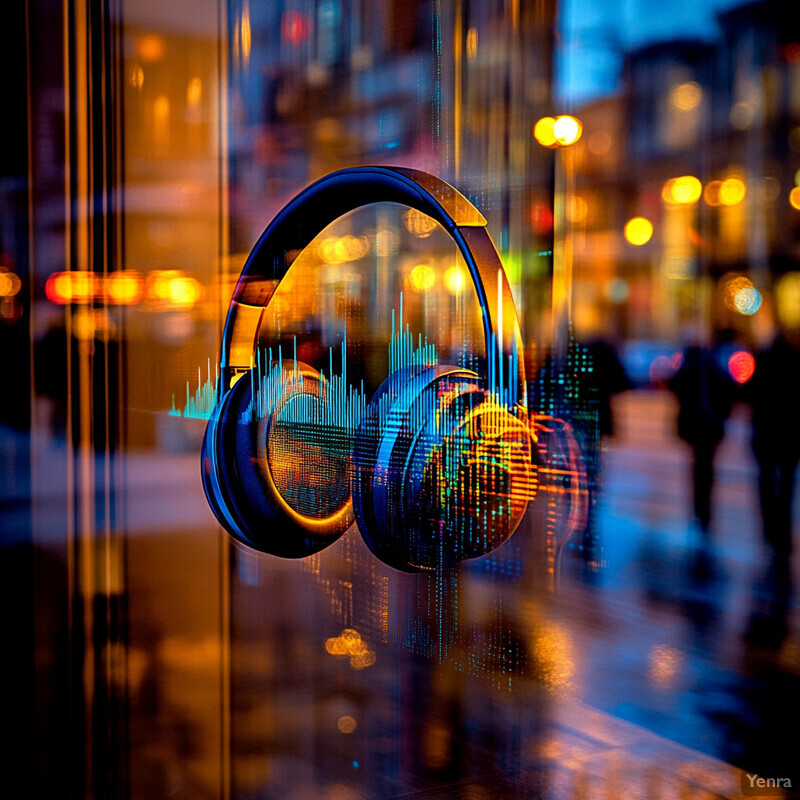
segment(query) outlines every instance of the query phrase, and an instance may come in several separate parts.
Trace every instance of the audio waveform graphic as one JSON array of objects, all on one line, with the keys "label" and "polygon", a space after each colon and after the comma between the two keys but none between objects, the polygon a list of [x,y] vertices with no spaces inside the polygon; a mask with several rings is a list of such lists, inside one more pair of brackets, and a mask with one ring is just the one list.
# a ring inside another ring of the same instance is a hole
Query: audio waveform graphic
[{"label": "audio waveform graphic", "polygon": [[[244,412],[263,416],[271,410],[290,384],[302,392],[303,381],[307,381],[297,359],[295,337],[291,361],[286,363],[281,347],[262,349],[255,355],[254,372],[250,374],[253,385],[253,398],[258,401]],[[326,402],[320,406],[322,415],[314,423],[355,428],[365,405],[364,383],[357,389],[347,386],[347,334],[344,328],[341,352],[342,374],[335,374],[333,367],[333,347],[329,348],[329,365],[327,376],[324,369],[320,371],[322,382],[326,384]],[[392,332],[388,347],[390,374],[409,368],[435,366],[438,362],[437,348],[419,333],[415,339],[408,322],[403,326],[403,296],[401,291],[398,322],[394,308],[392,312]],[[219,389],[219,364],[215,365],[213,377],[209,358],[207,376],[204,382],[199,366],[196,390],[192,391],[190,381],[186,382],[186,401],[182,408],[177,406],[174,394],[168,416],[209,420],[213,412]],[[293,403],[289,411],[290,417],[286,422],[298,422],[309,409],[307,404]]]},{"label": "audio waveform graphic", "polygon": [[[322,427],[331,427],[355,430],[367,405],[362,382],[357,389],[347,382],[347,337],[345,328],[341,348],[341,374],[336,374],[333,367],[333,347],[329,348],[329,367],[327,375],[323,368],[317,376],[315,371],[298,362],[296,336],[293,340],[293,354],[290,362],[285,361],[280,345],[275,352],[272,348],[258,350],[250,377],[252,388],[251,402],[242,413],[241,422],[250,422],[267,417],[281,407],[280,419],[283,424],[311,424]],[[286,397],[291,397],[291,403],[285,403]]]},{"label": "audio waveform graphic", "polygon": [[389,345],[389,366],[390,374],[394,374],[400,370],[416,366],[433,366],[437,364],[437,355],[435,345],[427,343],[427,337],[423,340],[422,335],[418,333],[418,341],[415,347],[409,323],[403,328],[403,293],[400,292],[399,323],[396,328],[395,310],[392,308],[392,333]]},{"label": "audio waveform graphic", "polygon": [[208,364],[208,376],[206,380],[202,381],[200,368],[198,366],[198,382],[197,389],[191,394],[189,381],[186,385],[186,402],[182,411],[176,407],[175,395],[172,396],[172,406],[169,412],[169,416],[209,420],[215,405],[219,383],[219,366],[215,364],[215,373],[212,380],[210,358]]},{"label": "audio waveform graphic", "polygon": [[[347,439],[358,427],[368,407],[362,380],[357,388],[348,384],[347,333],[345,326],[341,347],[341,374],[334,372],[334,347],[329,348],[329,366],[316,376],[297,360],[297,342],[293,340],[293,352],[287,364],[282,347],[257,350],[251,373],[251,402],[242,414],[243,423],[265,418],[280,406],[280,422],[285,426],[313,425],[318,431],[327,427],[340,430]],[[404,322],[403,296],[401,292],[398,315],[393,309],[391,335],[388,345],[389,374],[398,378],[374,399],[373,420],[379,427],[395,427],[400,419],[390,419],[409,413],[408,423],[435,436],[442,428],[450,428],[449,413],[437,414],[437,393],[422,390],[438,364],[437,347],[420,334],[414,336],[409,323]],[[208,420],[212,415],[219,392],[220,371],[217,364],[212,372],[209,358],[205,381],[198,367],[197,387],[193,391],[190,382],[186,382],[186,399],[182,409],[177,406],[174,394],[169,416]],[[494,388],[496,403],[509,408],[516,404],[516,347],[508,358],[508,365],[503,365],[493,336],[488,361],[488,385]],[[292,396],[292,403],[282,402],[288,396]]]}]

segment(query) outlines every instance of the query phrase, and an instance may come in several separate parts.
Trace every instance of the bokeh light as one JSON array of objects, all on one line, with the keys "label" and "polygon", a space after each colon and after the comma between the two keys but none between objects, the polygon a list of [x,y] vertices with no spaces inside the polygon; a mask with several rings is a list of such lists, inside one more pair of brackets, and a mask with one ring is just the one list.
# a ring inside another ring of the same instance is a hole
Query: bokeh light
[{"label": "bokeh light", "polygon": [[201,296],[201,286],[197,280],[188,276],[178,276],[169,281],[167,299],[174,307],[183,308],[187,308],[193,306]]},{"label": "bokeh light", "polygon": [[438,224],[433,218],[422,212],[416,209],[410,208],[404,215],[404,220],[407,230],[415,236],[419,238],[425,238],[431,235]]},{"label": "bokeh light", "polygon": [[474,59],[477,53],[478,41],[478,29],[473,27],[468,29],[466,40],[466,51],[468,59]]},{"label": "bokeh light", "polygon": [[188,81],[186,93],[186,103],[189,108],[197,108],[200,104],[202,100],[202,81],[200,77],[195,76]]},{"label": "bokeh light", "polygon": [[800,187],[794,187],[791,191],[789,197],[789,201],[791,206],[797,210],[800,210]]},{"label": "bokeh light", "polygon": [[751,378],[754,373],[756,364],[753,355],[747,351],[743,350],[738,350],[731,355],[728,361],[728,369],[730,374],[734,380],[741,384],[745,383]]},{"label": "bokeh light", "polygon": [[548,235],[553,229],[554,217],[552,209],[543,202],[539,201],[532,204],[530,211],[530,221],[533,231],[538,235]]},{"label": "bokeh light", "polygon": [[738,290],[734,296],[733,303],[737,311],[742,314],[747,316],[755,314],[761,306],[762,300],[761,294],[755,287],[745,287]]},{"label": "bokeh light", "polygon": [[780,58],[787,63],[792,64],[796,64],[800,63],[800,44],[797,42],[789,42],[782,45],[779,50]]},{"label": "bokeh light", "polygon": [[4,267],[0,267],[0,297],[6,298],[15,296],[21,290],[21,282],[18,276]]},{"label": "bokeh light", "polygon": [[720,197],[720,193],[723,181],[719,180],[714,180],[705,185],[703,192],[703,197],[707,205],[714,207],[719,207],[722,203]]},{"label": "bokeh light", "polygon": [[653,233],[653,225],[649,220],[640,216],[631,218],[625,225],[624,230],[625,239],[632,245],[640,246],[645,244],[650,241]]},{"label": "bokeh light", "polygon": [[629,298],[630,290],[627,281],[619,277],[615,277],[605,285],[605,296],[612,302],[616,304],[624,303]]},{"label": "bokeh light", "polygon": [[159,36],[152,34],[147,34],[139,37],[136,43],[136,47],[139,57],[142,61],[151,62],[157,61],[163,58],[165,49],[165,40]]},{"label": "bokeh light", "polygon": [[45,293],[48,299],[57,304],[63,304],[71,302],[72,298],[72,285],[69,273],[63,272],[52,274],[47,280],[45,287]]},{"label": "bokeh light", "polygon": [[686,111],[694,109],[700,104],[703,95],[702,88],[695,82],[691,81],[675,85],[670,92],[670,98],[672,103],[676,108]]},{"label": "bokeh light", "polygon": [[202,294],[202,287],[196,279],[187,275],[182,270],[155,270],[148,275],[145,286],[145,293],[148,301],[159,309],[170,310],[170,309],[187,310],[193,306],[200,298]]},{"label": "bokeh light", "polygon": [[759,198],[766,204],[773,204],[779,199],[781,190],[781,185],[779,180],[772,176],[765,176],[762,180],[759,187]]},{"label": "bokeh light", "polygon": [[379,257],[384,257],[392,255],[398,250],[400,240],[396,231],[392,228],[388,226],[384,226],[374,233],[375,245],[375,251]]},{"label": "bokeh light", "polygon": [[611,136],[607,131],[600,130],[594,132],[588,137],[587,144],[589,151],[594,155],[600,156],[604,155],[610,151],[613,144],[613,140]]},{"label": "bokeh light", "polygon": [[317,255],[323,262],[333,265],[359,260],[369,252],[369,243],[366,237],[362,236],[347,235],[343,236],[330,236],[323,239],[317,244]]},{"label": "bokeh light", "polygon": [[648,672],[649,681],[657,688],[666,690],[675,688],[683,662],[683,653],[675,648],[665,644],[660,644],[653,647],[650,651],[648,658],[649,665]]},{"label": "bokeh light", "polygon": [[144,82],[144,73],[142,67],[137,64],[132,69],[130,75],[130,84],[136,89],[141,89]]},{"label": "bokeh light", "polygon": [[792,271],[784,274],[776,283],[773,290],[773,294],[778,318],[783,325],[790,328],[800,328],[800,272]]},{"label": "bokeh light", "polygon": [[720,290],[723,301],[729,310],[748,316],[755,314],[762,305],[762,296],[748,277],[737,273],[728,273],[720,280]]},{"label": "bokeh light", "polygon": [[362,639],[358,631],[349,628],[343,630],[339,636],[328,638],[325,644],[326,651],[330,654],[336,656],[349,656],[350,665],[353,669],[360,670],[373,665],[376,661],[376,653],[370,649],[366,641]]},{"label": "bokeh light", "polygon": [[696,177],[687,175],[674,178],[667,181],[662,190],[662,197],[665,202],[673,204],[693,204],[699,199],[702,193],[702,184]]},{"label": "bokeh light", "polygon": [[719,190],[719,199],[722,205],[729,206],[733,206],[738,204],[744,199],[746,192],[746,187],[744,181],[737,177],[731,177],[721,182]]},{"label": "bokeh light", "polygon": [[132,305],[138,303],[142,296],[144,288],[143,281],[140,275],[135,272],[116,271],[109,274],[105,281],[105,294],[108,301],[120,305]]},{"label": "bokeh light", "polygon": [[412,288],[418,292],[423,292],[432,288],[435,284],[436,278],[436,274],[432,267],[425,263],[419,263],[411,271],[409,278]]},{"label": "bokeh light", "polygon": [[49,300],[58,304],[81,303],[89,302],[102,294],[101,284],[101,276],[85,271],[76,271],[74,272],[59,272],[51,274],[45,285],[45,293]]},{"label": "bokeh light", "polygon": [[464,271],[457,264],[448,269],[445,273],[444,279],[447,289],[451,294],[456,295],[460,294],[466,283],[466,276]]},{"label": "bokeh light", "polygon": [[534,137],[539,144],[546,147],[554,147],[558,143],[554,132],[555,118],[548,116],[542,118],[535,123],[533,131]]},{"label": "bokeh light", "polygon": [[297,11],[290,10],[284,12],[281,19],[281,38],[295,47],[300,44],[308,38],[310,30],[310,23],[307,15]]},{"label": "bokeh light", "polygon": [[663,384],[674,376],[680,364],[673,358],[664,354],[656,356],[651,362],[649,369],[649,377],[651,382],[655,385]]},{"label": "bokeh light", "polygon": [[553,134],[557,143],[563,146],[567,146],[575,143],[580,139],[583,129],[582,123],[576,118],[570,115],[562,115],[557,118],[553,126]]},{"label": "bokeh light", "polygon": [[73,333],[79,341],[90,341],[96,338],[112,337],[115,333],[115,327],[110,317],[102,308],[82,308],[76,312],[73,318]]},{"label": "bokeh light", "polygon": [[337,726],[340,732],[347,734],[354,732],[357,726],[356,722],[352,716],[346,715],[338,718]]},{"label": "bokeh light", "polygon": [[729,120],[732,126],[738,130],[746,130],[751,126],[755,118],[755,108],[749,103],[741,101],[734,104],[729,115]]},{"label": "bokeh light", "polygon": [[577,671],[575,647],[569,630],[563,625],[547,621],[543,624],[535,641],[538,664],[537,679],[550,691],[563,691],[568,690],[574,685]]},{"label": "bokeh light", "polygon": [[533,135],[537,142],[543,146],[550,148],[561,146],[567,146],[575,143],[581,138],[583,127],[581,121],[570,115],[561,115],[555,118],[548,116],[540,119],[534,124]]}]

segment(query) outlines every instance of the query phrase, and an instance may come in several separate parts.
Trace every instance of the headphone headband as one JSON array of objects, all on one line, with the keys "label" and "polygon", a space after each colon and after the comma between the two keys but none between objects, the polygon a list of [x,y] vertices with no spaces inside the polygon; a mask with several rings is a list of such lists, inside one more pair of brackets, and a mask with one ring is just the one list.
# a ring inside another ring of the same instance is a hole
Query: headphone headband
[{"label": "headphone headband", "polygon": [[223,335],[221,361],[224,391],[229,387],[233,376],[250,368],[261,314],[299,252],[329,224],[349,211],[377,202],[392,202],[415,208],[439,222],[453,238],[467,265],[480,303],[485,341],[488,385],[510,406],[526,404],[525,378],[520,328],[510,288],[498,254],[486,230],[486,220],[467,198],[441,179],[421,171],[397,167],[365,166],[339,170],[321,178],[294,197],[275,217],[258,240],[245,263],[229,306]]}]

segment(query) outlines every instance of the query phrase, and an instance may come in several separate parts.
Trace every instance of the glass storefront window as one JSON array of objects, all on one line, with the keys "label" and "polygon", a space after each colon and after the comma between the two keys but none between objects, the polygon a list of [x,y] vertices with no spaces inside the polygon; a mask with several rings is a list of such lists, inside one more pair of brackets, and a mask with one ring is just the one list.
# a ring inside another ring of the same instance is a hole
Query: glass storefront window
[{"label": "glass storefront window", "polygon": [[[39,796],[284,798],[649,796],[701,791],[736,797],[748,770],[775,780],[793,777],[793,752],[774,710],[795,690],[791,492],[800,448],[793,404],[793,374],[798,363],[800,186],[800,33],[791,8],[777,0],[649,3],[306,0],[166,0],[30,0],[5,11],[6,143],[0,156],[0,347],[10,378],[0,405],[2,576],[11,622],[11,739],[4,778],[13,793]],[[274,386],[305,375],[304,402],[329,414],[340,391],[350,428],[328,439],[296,423],[296,408],[255,430],[251,462],[268,461],[270,486],[288,508],[266,535],[287,536],[286,519],[326,519],[346,507],[348,528],[304,558],[286,558],[243,545],[221,527],[236,528],[248,465],[233,460],[229,507],[210,509],[203,443],[209,420],[237,379],[251,381],[251,413]],[[525,433],[524,467],[486,490],[497,516],[521,507],[519,527],[483,550],[469,536],[461,557],[405,571],[370,540],[396,531],[392,491],[436,512],[442,541],[452,519],[485,536],[484,520],[463,498],[471,476],[502,463],[494,441],[452,469],[463,483],[437,482],[450,453],[444,445],[414,473],[426,437],[446,427],[450,411],[524,372],[503,423]],[[292,264],[279,284],[273,273],[238,279],[267,224],[306,186],[336,170],[367,165],[419,169],[453,185],[478,211],[448,228],[390,195],[333,218],[275,259]],[[362,421],[384,393],[401,409],[374,415],[386,429],[424,404],[397,374],[428,369],[455,375],[405,450],[381,439],[374,446],[376,504],[356,512]],[[503,265],[490,337],[460,241],[484,221]],[[234,294],[250,338],[226,364],[223,331]],[[408,482],[383,491],[383,459]]]}]

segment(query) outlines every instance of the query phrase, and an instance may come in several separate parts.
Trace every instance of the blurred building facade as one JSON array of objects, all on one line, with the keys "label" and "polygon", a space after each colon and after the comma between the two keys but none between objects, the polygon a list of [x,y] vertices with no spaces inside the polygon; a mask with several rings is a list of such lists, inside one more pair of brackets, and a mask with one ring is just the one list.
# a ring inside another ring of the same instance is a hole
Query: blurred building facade
[{"label": "blurred building facade", "polygon": [[[796,185],[798,121],[798,27],[783,4],[757,1],[719,15],[719,35],[714,41],[685,39],[653,43],[626,55],[620,92],[579,111],[589,133],[578,146],[576,189],[582,228],[576,236],[576,328],[600,328],[615,339],[657,339],[679,344],[687,336],[686,327],[701,325],[707,332],[730,328],[752,348],[768,339],[781,319],[792,319],[798,254],[797,239],[798,214]],[[627,221],[641,217],[653,226],[636,229],[626,232]],[[759,295],[741,294],[736,304],[736,286],[752,286]]]}]

